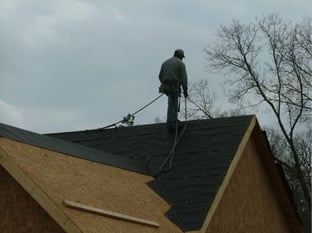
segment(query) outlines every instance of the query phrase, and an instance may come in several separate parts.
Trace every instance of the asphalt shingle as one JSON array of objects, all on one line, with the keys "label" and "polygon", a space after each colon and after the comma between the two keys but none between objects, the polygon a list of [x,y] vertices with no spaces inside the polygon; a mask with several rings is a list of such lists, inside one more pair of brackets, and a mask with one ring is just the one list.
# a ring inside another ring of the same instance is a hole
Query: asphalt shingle
[{"label": "asphalt shingle", "polygon": [[251,120],[252,116],[241,116],[235,117],[191,121],[187,122],[185,131],[176,148],[172,162],[172,166],[170,170],[166,172],[159,172],[159,169],[171,151],[175,140],[174,134],[167,133],[165,124],[156,124],[144,125],[121,128],[105,129],[106,130],[99,129],[71,132],[48,134],[51,136],[109,153],[132,160],[139,161],[145,164],[146,168],[156,179],[148,184],[148,185],[167,201],[172,206],[166,215],[170,219],[184,231],[199,230],[201,227],[221,183],[234,156],[244,134]]}]

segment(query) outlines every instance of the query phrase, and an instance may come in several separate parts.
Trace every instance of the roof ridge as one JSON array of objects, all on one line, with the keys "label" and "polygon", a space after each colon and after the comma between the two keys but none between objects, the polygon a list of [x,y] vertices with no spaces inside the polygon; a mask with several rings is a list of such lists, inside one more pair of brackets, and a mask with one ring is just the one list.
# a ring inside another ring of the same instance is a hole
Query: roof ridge
[{"label": "roof ridge", "polygon": [[[77,130],[60,132],[48,133],[44,135],[50,135],[52,136],[58,134],[74,133],[85,132],[102,131],[106,132],[112,130],[125,130],[148,127],[157,127],[161,128],[165,126],[166,126],[166,122],[162,122],[158,123],[155,123],[141,124],[129,126],[122,127],[102,128],[95,128],[91,129]],[[193,124],[197,123],[199,124],[207,122],[221,121],[224,122],[224,120],[229,120],[237,118],[238,119],[245,118],[249,118],[255,115],[252,114],[251,115],[231,116],[225,117],[221,117],[210,119],[193,119],[185,121],[182,120],[181,122],[187,122],[187,124]]]}]

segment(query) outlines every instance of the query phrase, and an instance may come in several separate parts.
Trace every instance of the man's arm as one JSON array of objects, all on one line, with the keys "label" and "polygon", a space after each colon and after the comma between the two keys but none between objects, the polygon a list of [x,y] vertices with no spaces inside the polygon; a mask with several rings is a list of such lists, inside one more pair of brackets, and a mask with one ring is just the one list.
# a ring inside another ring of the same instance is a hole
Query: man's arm
[{"label": "man's arm", "polygon": [[159,78],[160,82],[162,82],[163,76],[163,66],[162,64],[159,74]]}]

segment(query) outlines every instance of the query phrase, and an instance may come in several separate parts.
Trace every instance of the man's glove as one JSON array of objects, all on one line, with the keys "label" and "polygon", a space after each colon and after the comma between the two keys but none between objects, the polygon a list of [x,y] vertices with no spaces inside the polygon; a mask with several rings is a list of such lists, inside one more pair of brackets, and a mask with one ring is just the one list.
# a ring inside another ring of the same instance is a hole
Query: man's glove
[{"label": "man's glove", "polygon": [[184,97],[187,98],[188,96],[188,90],[187,86],[182,86]]},{"label": "man's glove", "polygon": [[186,91],[184,91],[184,97],[187,98],[188,96],[188,92]]}]

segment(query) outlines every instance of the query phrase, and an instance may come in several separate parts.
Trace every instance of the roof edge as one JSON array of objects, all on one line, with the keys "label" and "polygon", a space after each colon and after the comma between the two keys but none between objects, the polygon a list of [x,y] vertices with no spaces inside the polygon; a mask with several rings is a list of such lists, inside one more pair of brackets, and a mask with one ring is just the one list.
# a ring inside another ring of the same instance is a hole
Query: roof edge
[{"label": "roof edge", "polygon": [[271,149],[266,137],[261,130],[260,126],[255,115],[253,115],[249,125],[236,152],[233,160],[217,193],[209,210],[200,232],[206,232],[210,222],[219,204],[232,175],[234,171],[237,166],[240,159],[243,154],[243,151],[251,137],[256,138],[255,140],[257,141],[256,146],[261,153],[260,160],[264,168],[268,173],[271,178],[270,180],[273,189],[278,197],[277,200],[280,206],[281,206],[281,210],[287,220],[288,225],[292,232],[297,233],[302,233],[301,229],[300,220],[296,209],[286,189],[284,182],[278,169],[273,158]]},{"label": "roof edge", "polygon": [[100,163],[119,168],[148,175],[151,175],[151,172],[146,168],[145,163],[138,161],[126,158],[110,153],[91,148],[81,145],[73,143],[54,137],[36,133],[12,126],[0,123],[0,137],[7,138],[16,141],[28,144],[57,152],[87,160]]},{"label": "roof edge", "polygon": [[[292,231],[294,233],[302,233],[301,227],[301,223],[299,215],[288,190],[285,182],[288,182],[282,176],[281,172],[278,167],[275,161],[267,138],[263,132],[260,128],[259,124],[257,122],[256,129],[253,133],[253,137],[255,137],[258,142],[256,146],[261,153],[260,159],[270,178],[272,188],[275,192],[277,196],[277,200],[286,219],[288,220],[287,223]],[[273,156],[268,156],[271,154]]]},{"label": "roof edge", "polygon": [[206,232],[206,231],[213,216],[219,204],[227,186],[228,186],[231,177],[236,168],[239,161],[241,157],[249,139],[250,138],[257,123],[257,119],[255,115],[252,115],[249,125],[247,128],[235,154],[231,163],[227,171],[222,183],[219,188],[209,209],[205,220],[200,231],[201,232]]}]

